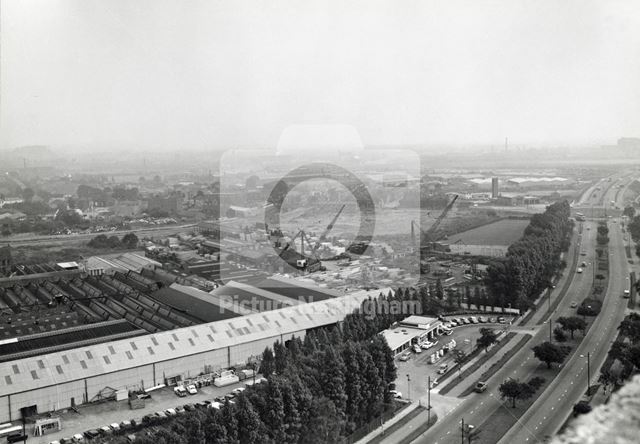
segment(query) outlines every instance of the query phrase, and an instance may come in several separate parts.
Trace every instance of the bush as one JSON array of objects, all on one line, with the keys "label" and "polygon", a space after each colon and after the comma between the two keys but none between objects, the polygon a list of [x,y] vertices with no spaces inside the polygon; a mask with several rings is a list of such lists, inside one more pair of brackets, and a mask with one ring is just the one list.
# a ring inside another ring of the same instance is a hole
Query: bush
[{"label": "bush", "polygon": [[566,335],[563,330],[559,327],[555,327],[553,331],[553,333],[554,337],[557,342],[566,342],[567,338]]},{"label": "bush", "polygon": [[573,406],[573,410],[574,416],[577,416],[581,414],[585,414],[591,412],[592,408],[590,404],[585,401],[581,401],[579,402]]}]

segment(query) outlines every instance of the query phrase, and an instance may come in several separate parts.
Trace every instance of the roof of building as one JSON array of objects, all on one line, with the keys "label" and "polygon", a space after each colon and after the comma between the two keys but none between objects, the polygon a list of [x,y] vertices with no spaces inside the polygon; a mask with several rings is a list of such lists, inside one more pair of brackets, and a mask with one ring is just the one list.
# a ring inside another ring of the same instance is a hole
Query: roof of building
[{"label": "roof of building", "polygon": [[[0,396],[31,390],[37,387],[44,387],[150,364],[155,362],[178,359],[182,357],[283,335],[336,323],[361,306],[362,302],[368,298],[378,296],[379,290],[366,292],[362,290],[343,297],[225,320],[111,342],[7,362],[0,363]],[[383,289],[381,293],[386,294],[390,289]]]},{"label": "roof of building", "polygon": [[143,252],[128,252],[126,253],[122,253],[97,256],[93,256],[87,259],[87,268],[92,269],[103,269],[128,270],[140,273],[142,269],[149,267],[161,267],[162,264],[152,259],[145,257]]},{"label": "roof of building", "polygon": [[392,351],[397,349],[403,345],[410,341],[414,338],[418,337],[426,332],[426,330],[418,328],[406,327],[397,327],[389,329],[383,331],[382,334],[386,341]]},{"label": "roof of building", "polygon": [[405,325],[418,326],[421,328],[431,328],[435,324],[439,323],[438,319],[432,317],[428,317],[416,315],[413,315],[408,317],[401,321],[401,324]]}]

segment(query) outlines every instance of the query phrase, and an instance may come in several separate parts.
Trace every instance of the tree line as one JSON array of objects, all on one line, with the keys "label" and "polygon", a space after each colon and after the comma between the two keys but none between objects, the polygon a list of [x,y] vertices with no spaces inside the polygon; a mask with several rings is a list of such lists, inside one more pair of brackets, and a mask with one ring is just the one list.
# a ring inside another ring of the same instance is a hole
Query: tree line
[{"label": "tree line", "polygon": [[553,278],[566,264],[560,259],[560,252],[568,250],[573,223],[569,220],[570,210],[569,203],[565,200],[550,205],[544,213],[534,215],[524,233],[523,237],[510,246],[505,257],[495,260],[489,265],[485,279],[485,284],[492,297],[499,301],[499,305],[504,307],[508,304],[515,308],[524,310],[530,307],[537,296],[550,285]]}]

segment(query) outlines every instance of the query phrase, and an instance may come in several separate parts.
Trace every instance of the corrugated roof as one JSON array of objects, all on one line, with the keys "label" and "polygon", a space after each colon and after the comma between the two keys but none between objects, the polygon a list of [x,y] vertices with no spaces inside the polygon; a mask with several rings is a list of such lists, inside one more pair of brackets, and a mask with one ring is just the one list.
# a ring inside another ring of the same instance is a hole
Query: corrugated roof
[{"label": "corrugated roof", "polygon": [[[127,339],[7,362],[0,363],[0,397],[35,388],[34,381],[41,387],[126,369],[156,362],[241,344],[289,333],[336,323],[361,305],[369,296],[376,297],[380,291],[374,290],[368,292],[363,290],[343,297],[292,307],[225,320]],[[175,342],[174,334],[181,343],[174,351],[168,343]],[[386,295],[389,289],[382,289],[382,293]],[[62,373],[56,369],[61,366]]]}]

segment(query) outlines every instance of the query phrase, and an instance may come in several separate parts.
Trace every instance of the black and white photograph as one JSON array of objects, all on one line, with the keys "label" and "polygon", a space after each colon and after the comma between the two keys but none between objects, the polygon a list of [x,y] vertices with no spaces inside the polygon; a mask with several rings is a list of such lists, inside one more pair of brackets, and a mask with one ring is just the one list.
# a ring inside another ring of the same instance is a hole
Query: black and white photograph
[{"label": "black and white photograph", "polygon": [[640,2],[625,0],[0,0],[0,443],[74,444],[638,444],[640,432]]}]

